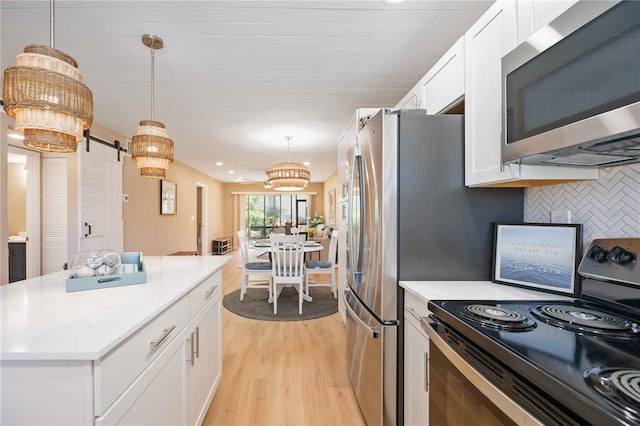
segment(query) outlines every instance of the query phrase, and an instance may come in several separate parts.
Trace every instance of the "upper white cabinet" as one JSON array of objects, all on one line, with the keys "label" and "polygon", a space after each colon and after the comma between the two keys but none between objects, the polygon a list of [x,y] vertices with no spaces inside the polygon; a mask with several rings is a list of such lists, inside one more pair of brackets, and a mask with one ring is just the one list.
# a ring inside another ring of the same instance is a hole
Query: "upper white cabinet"
[{"label": "upper white cabinet", "polygon": [[442,57],[395,106],[394,109],[426,109],[427,114],[437,114],[445,111],[462,100],[464,96],[464,37],[461,37]]},{"label": "upper white cabinet", "polygon": [[502,93],[501,82],[501,58],[516,46],[518,29],[518,3],[506,0],[502,1],[498,0],[489,9],[465,34],[465,71],[464,75],[465,87],[465,182],[467,186],[531,186],[568,181],[598,178],[598,170],[555,167],[553,166],[503,165],[501,158],[502,133],[501,126]]},{"label": "upper white cabinet", "polygon": [[402,109],[418,109],[423,108],[422,80],[420,80],[394,107],[395,110]]},{"label": "upper white cabinet", "polygon": [[517,5],[518,39],[518,45],[525,40],[544,25],[551,21],[578,1],[579,0],[518,0]]},{"label": "upper white cabinet", "polygon": [[464,77],[464,37],[461,37],[427,73],[423,79],[419,82],[424,101],[424,107],[426,110],[427,114],[440,114],[461,101],[464,97],[464,86],[465,82]]}]

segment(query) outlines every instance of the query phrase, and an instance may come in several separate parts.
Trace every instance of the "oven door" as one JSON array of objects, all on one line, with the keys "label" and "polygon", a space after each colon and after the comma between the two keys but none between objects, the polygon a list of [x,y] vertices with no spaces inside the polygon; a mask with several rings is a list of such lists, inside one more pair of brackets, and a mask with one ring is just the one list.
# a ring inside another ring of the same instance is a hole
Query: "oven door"
[{"label": "oven door", "polygon": [[434,342],[430,340],[430,362],[429,369],[430,381],[429,404],[429,425],[517,425],[485,395],[461,372],[447,358]]}]

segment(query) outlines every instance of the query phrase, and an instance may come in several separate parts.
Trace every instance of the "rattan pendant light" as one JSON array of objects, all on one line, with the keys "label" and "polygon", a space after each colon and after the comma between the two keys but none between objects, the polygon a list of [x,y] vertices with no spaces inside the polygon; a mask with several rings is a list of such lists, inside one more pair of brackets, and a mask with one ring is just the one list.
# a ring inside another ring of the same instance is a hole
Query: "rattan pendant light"
[{"label": "rattan pendant light", "polygon": [[266,173],[267,177],[267,182],[274,190],[281,191],[299,191],[305,188],[310,180],[310,172],[307,167],[299,163],[291,162],[289,156],[290,144],[291,136],[284,136],[287,141],[288,157],[287,162],[279,163],[274,164]]},{"label": "rattan pendant light", "polygon": [[64,152],[76,152],[77,143],[83,140],[83,131],[91,126],[93,118],[93,98],[91,90],[84,84],[82,76],[77,69],[78,64],[72,57],[61,51],[55,49],[55,1],[50,0],[50,47],[39,45],[28,45],[16,58],[16,66],[5,69],[3,79],[3,106],[6,113],[15,119],[14,129],[24,135],[24,145],[41,151]]},{"label": "rattan pendant light", "polygon": [[173,141],[169,137],[169,133],[162,122],[154,121],[154,68],[155,50],[163,48],[163,41],[158,36],[146,34],[142,36],[142,43],[151,50],[151,119],[140,121],[135,136],[132,137],[132,157],[138,168],[142,177],[161,179],[166,178],[166,170],[173,161],[174,151]]}]

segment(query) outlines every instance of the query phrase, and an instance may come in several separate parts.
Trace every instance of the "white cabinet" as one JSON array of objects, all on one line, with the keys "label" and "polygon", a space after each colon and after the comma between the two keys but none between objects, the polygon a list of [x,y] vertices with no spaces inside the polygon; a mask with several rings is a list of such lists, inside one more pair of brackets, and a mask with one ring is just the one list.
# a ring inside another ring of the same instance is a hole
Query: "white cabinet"
[{"label": "white cabinet", "polygon": [[429,338],[420,325],[420,317],[426,317],[427,313],[426,302],[405,291],[404,328],[404,425],[427,425],[429,418]]},{"label": "white cabinet", "polygon": [[183,383],[184,369],[182,339],[176,337],[166,348],[116,401],[102,416],[96,418],[95,424],[99,426],[108,425],[129,425],[133,426],[146,424],[151,425],[175,425],[184,424],[184,408],[185,404]]},{"label": "white cabinet", "polygon": [[427,114],[439,114],[460,102],[464,96],[464,36],[460,38],[442,57],[395,106],[394,109],[426,109]]},{"label": "white cabinet", "polygon": [[394,107],[395,110],[402,109],[417,109],[424,108],[423,105],[424,97],[423,99],[422,80],[420,80]]},{"label": "white cabinet", "polygon": [[547,166],[503,165],[501,158],[502,130],[501,118],[502,98],[501,58],[517,45],[517,2],[497,0],[488,10],[465,34],[465,185],[470,186],[501,185],[510,186],[529,186],[585,179],[598,179],[598,169],[582,169]]},{"label": "white cabinet", "polygon": [[[13,339],[13,346],[40,349],[29,358],[0,359],[1,403],[0,424],[27,424],[168,425],[201,424],[219,383],[222,374],[221,313],[222,262],[199,256],[192,259],[146,259],[149,266],[148,283],[139,286],[121,287],[109,294],[108,289],[67,294],[64,289],[64,272],[42,278],[40,285],[32,285],[27,293],[31,304],[36,304],[41,299],[60,304],[52,312],[38,306],[38,313],[58,326],[30,325],[22,328],[27,344],[15,343],[18,338],[3,328],[3,338]],[[29,335],[41,335],[37,339],[50,339],[39,345],[32,344]],[[24,409],[34,402],[38,401],[38,410]],[[85,311],[91,312],[90,319],[82,316]],[[179,276],[193,277],[180,281]],[[43,295],[41,288],[50,291]],[[162,271],[157,267],[162,262]]]},{"label": "white cabinet", "polygon": [[517,42],[520,44],[540,28],[558,16],[579,0],[518,0],[517,5],[518,38]]},{"label": "white cabinet", "polygon": [[464,97],[464,37],[461,37],[427,73],[420,82],[424,104],[427,114],[439,114],[449,109],[460,102]]},{"label": "white cabinet", "polygon": [[187,350],[187,366],[188,370],[186,391],[189,402],[188,406],[187,425],[201,424],[221,378],[222,371],[221,344],[221,330],[220,287],[216,287],[211,295],[211,299],[190,323],[190,333],[186,340]]}]

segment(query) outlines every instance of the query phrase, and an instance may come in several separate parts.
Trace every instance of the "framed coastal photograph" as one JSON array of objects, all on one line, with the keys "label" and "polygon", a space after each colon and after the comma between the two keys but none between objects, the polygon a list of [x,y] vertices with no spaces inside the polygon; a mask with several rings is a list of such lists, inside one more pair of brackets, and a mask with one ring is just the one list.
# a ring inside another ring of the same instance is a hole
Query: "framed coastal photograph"
[{"label": "framed coastal photograph", "polygon": [[177,183],[166,180],[160,180],[160,213],[163,215],[175,215],[177,206]]},{"label": "framed coastal photograph", "polygon": [[496,223],[494,227],[494,244],[492,278],[493,282],[517,286],[542,291],[572,296],[577,296],[580,290],[577,269],[581,257],[582,237],[582,224]]}]

